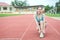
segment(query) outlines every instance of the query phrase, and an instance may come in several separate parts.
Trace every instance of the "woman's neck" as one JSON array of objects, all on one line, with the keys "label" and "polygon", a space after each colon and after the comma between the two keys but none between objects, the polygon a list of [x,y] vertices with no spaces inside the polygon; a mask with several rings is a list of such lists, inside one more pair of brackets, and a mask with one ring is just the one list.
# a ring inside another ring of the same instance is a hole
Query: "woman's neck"
[{"label": "woman's neck", "polygon": [[42,15],[42,13],[38,14],[36,15]]}]

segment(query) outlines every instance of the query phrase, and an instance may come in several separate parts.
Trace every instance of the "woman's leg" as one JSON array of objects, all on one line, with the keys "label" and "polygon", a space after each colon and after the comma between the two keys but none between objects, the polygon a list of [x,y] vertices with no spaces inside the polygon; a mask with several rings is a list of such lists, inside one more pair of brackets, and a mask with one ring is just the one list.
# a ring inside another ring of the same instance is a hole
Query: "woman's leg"
[{"label": "woman's leg", "polygon": [[43,33],[45,33],[46,23],[44,21],[43,26]]},{"label": "woman's leg", "polygon": [[45,33],[46,23],[44,22],[40,22],[41,26],[40,24],[41,28],[41,30],[44,34]]},{"label": "woman's leg", "polygon": [[42,20],[40,23],[40,30],[41,28],[40,33],[40,37],[44,37],[44,24]]},{"label": "woman's leg", "polygon": [[43,29],[44,34],[45,33],[45,29],[46,29],[47,22],[43,22],[43,26],[44,24]]}]

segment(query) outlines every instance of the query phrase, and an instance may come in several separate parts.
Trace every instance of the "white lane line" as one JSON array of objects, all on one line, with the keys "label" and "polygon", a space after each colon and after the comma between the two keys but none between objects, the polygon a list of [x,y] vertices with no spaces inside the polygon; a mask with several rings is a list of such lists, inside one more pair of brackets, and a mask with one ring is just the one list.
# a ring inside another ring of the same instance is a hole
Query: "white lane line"
[{"label": "white lane line", "polygon": [[55,20],[60,20],[60,17],[52,17],[46,16]]},{"label": "white lane line", "polygon": [[20,39],[21,40],[22,40],[24,36],[27,32],[30,27],[34,21],[32,21],[32,22],[26,29]]},{"label": "white lane line", "polygon": [[56,20],[60,20],[60,17],[49,17],[55,19]]},{"label": "white lane line", "polygon": [[0,38],[0,40],[20,40],[20,38]]},{"label": "white lane line", "polygon": [[50,27],[59,35],[60,35],[60,31],[59,33],[56,28],[55,28],[51,25],[49,24]]}]

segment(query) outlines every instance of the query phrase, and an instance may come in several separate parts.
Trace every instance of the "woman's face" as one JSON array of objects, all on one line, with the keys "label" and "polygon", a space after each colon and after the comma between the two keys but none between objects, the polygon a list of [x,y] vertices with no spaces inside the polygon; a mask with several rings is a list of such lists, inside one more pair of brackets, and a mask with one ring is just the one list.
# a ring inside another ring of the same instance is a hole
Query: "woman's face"
[{"label": "woman's face", "polygon": [[37,11],[39,15],[40,13],[41,15],[42,10],[40,6]]}]

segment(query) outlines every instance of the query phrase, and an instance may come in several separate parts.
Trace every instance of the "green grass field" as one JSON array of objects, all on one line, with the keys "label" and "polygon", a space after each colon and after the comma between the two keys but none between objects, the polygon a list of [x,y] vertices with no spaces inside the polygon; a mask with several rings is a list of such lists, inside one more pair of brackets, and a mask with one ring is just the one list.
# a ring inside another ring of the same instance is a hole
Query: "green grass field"
[{"label": "green grass field", "polygon": [[60,17],[60,14],[46,14],[47,16],[54,17]]},{"label": "green grass field", "polygon": [[0,17],[12,16],[17,16],[22,14],[0,14]]},{"label": "green grass field", "polygon": [[[0,17],[4,17],[11,16],[17,16],[22,14],[0,14]],[[46,16],[55,17],[60,17],[60,14],[51,14],[47,13]]]}]

